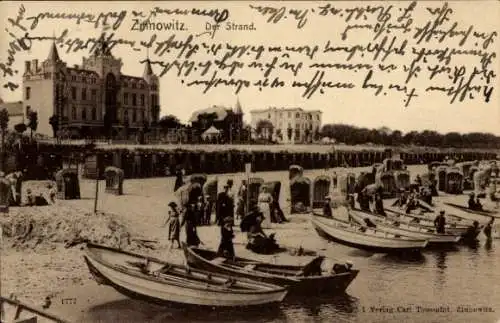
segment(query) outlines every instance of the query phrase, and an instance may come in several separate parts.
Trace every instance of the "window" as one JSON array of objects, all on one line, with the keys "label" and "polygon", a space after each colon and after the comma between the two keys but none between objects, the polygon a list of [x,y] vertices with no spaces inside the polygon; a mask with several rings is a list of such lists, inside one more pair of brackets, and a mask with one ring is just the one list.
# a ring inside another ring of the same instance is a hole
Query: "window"
[{"label": "window", "polygon": [[124,105],[128,105],[128,93],[124,93]]},{"label": "window", "polygon": [[133,93],[132,96],[132,104],[134,107],[137,106],[137,97],[136,93]]},{"label": "window", "polygon": [[91,92],[91,100],[93,101],[97,101],[97,89],[92,89]]},{"label": "window", "polygon": [[29,100],[31,95],[31,89],[30,87],[26,87],[26,100]]},{"label": "window", "polygon": [[72,99],[75,100],[77,99],[77,91],[76,87],[72,87],[71,89],[72,93]]},{"label": "window", "polygon": [[143,109],[141,112],[141,120],[144,121],[145,121],[145,112]]},{"label": "window", "polygon": [[140,84],[140,89],[144,89],[145,87],[143,83]]},{"label": "window", "polygon": [[97,114],[96,107],[93,107],[91,113],[92,120],[95,121],[97,118]]},{"label": "window", "polygon": [[156,101],[156,97],[153,93],[151,96],[151,100],[150,104],[153,106],[155,106],[157,102]]},{"label": "window", "polygon": [[77,116],[76,107],[73,106],[72,109],[72,119],[75,120],[77,119]]},{"label": "window", "polygon": [[51,73],[44,73],[44,78],[46,79],[50,79],[51,77]]},{"label": "window", "polygon": [[271,119],[271,114],[269,112],[268,116],[268,119]]},{"label": "window", "polygon": [[30,112],[31,108],[30,106],[26,106],[26,112],[25,110],[26,116],[27,117],[28,117]]},{"label": "window", "polygon": [[321,120],[320,119],[319,115],[317,115],[316,118],[317,121]]},{"label": "window", "polygon": [[72,81],[76,81],[76,76],[72,75],[74,76],[71,77]]},{"label": "window", "polygon": [[135,108],[133,111],[132,118],[132,122],[136,122],[137,120],[137,114]]},{"label": "window", "polygon": [[86,114],[86,110],[84,107],[81,112],[81,118],[82,120],[86,120],[87,115]]},{"label": "window", "polygon": [[298,113],[297,112],[295,117],[297,118],[300,118],[300,114]]},{"label": "window", "polygon": [[127,88],[128,86],[127,82],[124,82],[124,88]]},{"label": "window", "polygon": [[144,94],[141,94],[140,98],[141,104],[141,106],[144,106],[145,104],[145,98]]},{"label": "window", "polygon": [[129,115],[128,110],[125,110],[124,113],[124,120],[127,121],[129,120]]},{"label": "window", "polygon": [[85,83],[86,81],[86,77],[83,77],[82,75],[82,83]]},{"label": "window", "polygon": [[82,100],[86,100],[87,98],[87,90],[86,88],[82,88],[81,94],[81,98]]},{"label": "window", "polygon": [[288,118],[291,118],[291,112],[288,112]]},{"label": "window", "polygon": [[132,83],[132,88],[135,89],[136,88],[136,84],[134,83]]}]

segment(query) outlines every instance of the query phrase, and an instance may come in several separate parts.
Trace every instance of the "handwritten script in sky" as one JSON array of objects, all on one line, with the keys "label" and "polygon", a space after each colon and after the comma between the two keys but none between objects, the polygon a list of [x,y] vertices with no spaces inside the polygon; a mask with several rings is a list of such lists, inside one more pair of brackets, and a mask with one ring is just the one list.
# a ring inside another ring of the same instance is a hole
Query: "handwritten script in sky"
[{"label": "handwritten script in sky", "polygon": [[[42,42],[55,41],[62,52],[86,55],[96,49],[98,41],[107,40],[112,48],[125,48],[132,51],[147,52],[160,77],[174,79],[187,87],[194,87],[205,93],[220,87],[229,87],[237,94],[250,88],[269,93],[285,88],[292,88],[308,99],[322,95],[334,95],[340,91],[367,91],[375,96],[398,96],[403,106],[409,106],[421,96],[443,96],[450,103],[467,100],[489,102],[495,89],[494,81],[498,73],[494,46],[498,36],[496,30],[482,30],[457,18],[452,4],[440,2],[391,2],[381,5],[371,2],[339,7],[334,3],[311,3],[307,7],[295,8],[292,3],[276,6],[266,3],[245,4],[245,14],[250,18],[246,27],[264,31],[286,23],[287,34],[266,42],[259,42],[259,37],[244,37],[252,31],[239,31],[240,26],[234,24],[230,39],[222,36],[231,26],[232,13],[230,9],[220,8],[201,9],[193,8],[163,8],[156,6],[145,11],[77,12],[31,12],[20,4],[17,16],[9,17],[4,33],[9,40],[0,62],[0,74],[3,80],[2,87],[17,91],[20,83],[15,78],[21,72],[14,67],[18,53],[33,49]],[[61,20],[72,23],[74,27],[47,33],[48,24],[56,25]],[[73,29],[83,25],[93,26],[94,34],[76,34]],[[314,28],[326,36],[310,39],[301,35]],[[163,21],[163,28],[172,27],[170,31],[146,30],[159,21]],[[199,19],[200,29],[183,23],[185,17]],[[127,36],[135,27],[136,37]]]}]

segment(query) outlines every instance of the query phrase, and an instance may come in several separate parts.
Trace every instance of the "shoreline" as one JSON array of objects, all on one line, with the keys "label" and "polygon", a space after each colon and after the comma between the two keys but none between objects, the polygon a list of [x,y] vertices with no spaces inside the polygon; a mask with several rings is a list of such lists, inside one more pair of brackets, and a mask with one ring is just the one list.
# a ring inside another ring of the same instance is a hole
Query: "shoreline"
[{"label": "shoreline", "polygon": [[[120,196],[104,193],[105,182],[100,180],[98,210],[107,212],[92,215],[95,191],[95,180],[80,180],[82,200],[58,200],[54,206],[11,208],[9,216],[4,215],[0,220],[28,217],[35,219],[35,224],[47,224],[46,231],[34,230],[32,239],[22,243],[4,235],[1,256],[1,278],[0,282],[2,295],[8,297],[11,292],[15,293],[19,300],[40,307],[44,304],[47,296],[52,297],[52,304],[48,311],[65,318],[65,312],[69,315],[79,315],[93,306],[98,306],[105,302],[126,298],[110,288],[104,288],[93,281],[83,260],[82,244],[69,248],[63,246],[73,238],[75,233],[98,240],[97,243],[114,246],[120,245],[123,234],[127,235],[133,241],[123,248],[132,252],[143,253],[174,262],[183,263],[183,255],[181,250],[167,251],[167,241],[168,229],[162,226],[166,216],[168,202],[176,197],[173,192],[174,178],[150,178],[125,180],[124,185],[125,195]],[[280,205],[291,223],[275,224],[267,232],[275,232],[278,244],[288,250],[273,256],[257,255],[245,249],[246,234],[239,232],[239,227],[235,226],[235,248],[237,255],[263,261],[290,264],[306,263],[315,254],[324,254],[327,250],[331,261],[344,262],[355,258],[354,267],[358,269],[357,262],[364,262],[363,257],[364,253],[358,250],[329,243],[319,237],[310,226],[308,215],[289,215],[289,203],[288,172],[277,171],[273,172],[252,173],[252,176],[265,178],[267,181],[280,180],[284,183],[280,198]],[[203,248],[217,249],[219,241],[219,231],[216,225],[198,227],[200,238],[204,243]],[[239,182],[245,175],[240,173],[207,176],[218,178],[220,188],[228,178],[233,178],[237,186]],[[134,242],[134,238],[152,240],[156,240],[155,249],[151,250]],[[329,169],[340,176],[344,171],[358,173],[370,167]],[[320,176],[325,170],[305,170],[304,175],[309,177]],[[428,166],[408,166],[412,177]],[[77,299],[76,306],[61,304],[64,297]],[[459,203],[465,203],[467,196],[459,195],[452,198]],[[306,252],[307,256],[297,256],[297,251],[301,246]],[[340,215],[343,208],[337,208],[333,211]],[[184,240],[184,230],[181,228],[181,241]],[[92,302],[95,295],[98,299]]]}]

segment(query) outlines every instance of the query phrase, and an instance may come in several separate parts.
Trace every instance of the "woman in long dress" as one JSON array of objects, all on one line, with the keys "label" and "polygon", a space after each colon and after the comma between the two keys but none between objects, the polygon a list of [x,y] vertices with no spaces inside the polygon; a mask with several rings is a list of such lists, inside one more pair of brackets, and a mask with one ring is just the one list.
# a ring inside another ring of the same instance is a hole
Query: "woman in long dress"
[{"label": "woman in long dress", "polygon": [[196,227],[197,221],[196,216],[195,203],[190,203],[192,204],[188,204],[182,221],[181,226],[185,225],[186,241],[187,246],[193,246],[198,247],[201,242],[198,236]]},{"label": "woman in long dress", "polygon": [[270,227],[271,219],[271,204],[273,200],[272,196],[268,191],[267,187],[262,187],[261,192],[258,197],[258,205],[261,213],[263,217],[262,227],[264,228],[268,228]]}]

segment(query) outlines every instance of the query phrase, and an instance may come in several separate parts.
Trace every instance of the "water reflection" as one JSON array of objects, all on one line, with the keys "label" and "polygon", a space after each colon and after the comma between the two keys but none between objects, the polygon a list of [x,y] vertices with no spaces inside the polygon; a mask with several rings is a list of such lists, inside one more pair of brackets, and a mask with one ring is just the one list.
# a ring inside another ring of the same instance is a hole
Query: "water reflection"
[{"label": "water reflection", "polygon": [[124,299],[103,304],[90,308],[82,322],[149,322],[153,323],[160,322],[237,322],[271,321],[284,320],[285,316],[280,308],[276,306],[268,307],[267,306],[241,309],[212,309],[204,307],[203,308],[194,306],[188,307],[184,305],[178,305],[162,306],[131,299]]},{"label": "water reflection", "polygon": [[304,298],[289,299],[283,304],[287,312],[293,313],[294,320],[299,320],[298,316],[302,316],[306,318],[316,317],[321,318],[338,316],[339,313],[344,318],[352,317],[353,319],[358,311],[359,300],[358,299],[347,294],[342,295],[328,296],[319,296]]},{"label": "water reflection", "polygon": [[435,285],[439,287],[439,288],[443,288],[445,282],[446,276],[446,272],[447,266],[446,262],[447,256],[447,252],[443,251],[439,252],[434,253],[436,260],[436,267],[437,269]]},{"label": "water reflection", "polygon": [[412,253],[410,254],[403,255],[393,254],[387,254],[381,257],[381,260],[388,263],[401,264],[423,264],[427,261],[424,255],[420,253]]}]

